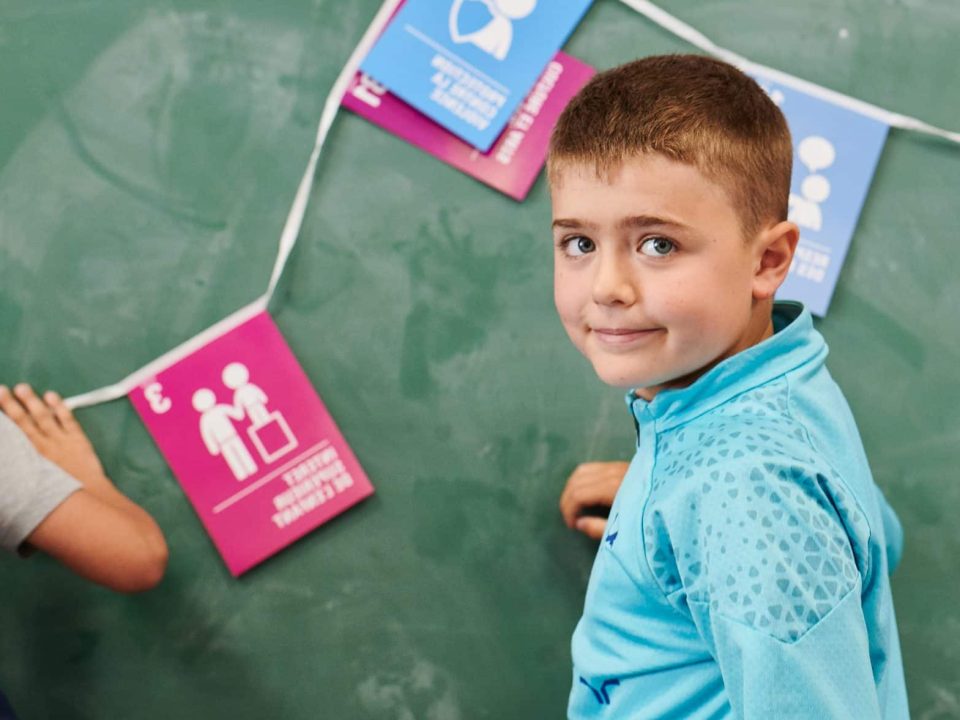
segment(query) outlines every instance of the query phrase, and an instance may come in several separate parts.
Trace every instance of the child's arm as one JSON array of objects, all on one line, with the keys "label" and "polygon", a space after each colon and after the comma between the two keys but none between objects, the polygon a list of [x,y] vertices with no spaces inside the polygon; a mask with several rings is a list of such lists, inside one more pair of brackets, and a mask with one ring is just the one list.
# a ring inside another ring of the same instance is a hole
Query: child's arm
[{"label": "child's arm", "polygon": [[[797,640],[782,640],[724,616],[715,616],[712,631],[717,659],[731,705],[737,717],[777,718],[781,720],[815,718],[855,718],[859,720],[880,720],[882,716],[878,700],[876,680],[871,662],[871,648],[857,586]],[[783,613],[792,612],[788,604],[781,609]]]},{"label": "child's arm", "polygon": [[[90,442],[61,398],[48,392],[42,401],[28,385],[20,384],[12,394],[6,387],[0,386],[0,408],[20,429],[33,446],[44,458],[28,455],[37,473],[58,471],[44,464],[49,460],[78,481],[81,487],[56,506],[26,537],[26,543],[51,555],[82,577],[120,592],[134,592],[148,589],[160,582],[167,563],[167,547],[161,531],[149,514],[118,491],[106,476]],[[34,477],[13,478],[15,482],[31,483]]]},{"label": "child's arm", "polygon": [[600,506],[607,508],[611,506],[630,464],[623,462],[593,462],[580,464],[568,479],[560,500],[560,510],[567,526],[580,531],[592,538],[598,540],[602,537],[607,519],[584,512],[593,507]]}]

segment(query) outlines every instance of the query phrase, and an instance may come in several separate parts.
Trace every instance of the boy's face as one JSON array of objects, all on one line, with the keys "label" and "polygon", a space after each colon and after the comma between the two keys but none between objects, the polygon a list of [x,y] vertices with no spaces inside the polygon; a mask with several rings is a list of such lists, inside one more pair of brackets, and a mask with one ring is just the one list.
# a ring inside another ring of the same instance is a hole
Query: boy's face
[{"label": "boy's face", "polygon": [[601,380],[612,385],[642,389],[641,395],[651,398],[661,388],[688,384],[713,364],[759,341],[769,330],[769,316],[759,329],[753,294],[755,273],[760,261],[754,242],[744,241],[738,216],[723,188],[705,177],[695,168],[652,153],[629,159],[606,179],[598,178],[591,165],[571,163],[562,168],[551,187],[555,252],[555,303],[564,326],[576,347],[590,360]]}]

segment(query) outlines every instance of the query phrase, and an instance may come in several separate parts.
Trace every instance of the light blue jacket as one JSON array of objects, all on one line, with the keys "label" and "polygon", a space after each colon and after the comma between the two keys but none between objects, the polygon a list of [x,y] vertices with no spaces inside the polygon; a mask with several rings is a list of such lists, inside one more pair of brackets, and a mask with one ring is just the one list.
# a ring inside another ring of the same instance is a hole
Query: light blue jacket
[{"label": "light blue jacket", "polygon": [[638,450],[614,503],[589,582],[584,611],[573,638],[573,681],[568,710],[570,718],[658,718],[837,719],[908,718],[907,700],[889,576],[901,553],[903,531],[874,482],[851,411],[823,363],[828,351],[808,312],[793,303],[776,305],[774,336],[720,363],[687,388],[662,391],[650,403],[628,394],[627,401],[638,427]]}]

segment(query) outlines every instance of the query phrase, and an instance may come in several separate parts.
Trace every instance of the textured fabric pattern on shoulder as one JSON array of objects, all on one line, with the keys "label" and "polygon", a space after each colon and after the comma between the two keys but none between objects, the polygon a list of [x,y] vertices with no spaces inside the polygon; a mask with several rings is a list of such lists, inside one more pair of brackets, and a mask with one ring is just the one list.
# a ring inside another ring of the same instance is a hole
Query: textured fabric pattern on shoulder
[{"label": "textured fabric pattern on shoulder", "polygon": [[778,381],[741,395],[713,413],[663,435],[658,441],[658,469],[644,516],[644,545],[649,566],[662,590],[679,610],[690,613],[699,625],[708,625],[715,614],[751,627],[784,642],[795,642],[832,610],[855,585],[859,576],[866,572],[868,527],[862,513],[848,500],[840,479],[808,446],[803,429],[789,416],[784,382]]}]

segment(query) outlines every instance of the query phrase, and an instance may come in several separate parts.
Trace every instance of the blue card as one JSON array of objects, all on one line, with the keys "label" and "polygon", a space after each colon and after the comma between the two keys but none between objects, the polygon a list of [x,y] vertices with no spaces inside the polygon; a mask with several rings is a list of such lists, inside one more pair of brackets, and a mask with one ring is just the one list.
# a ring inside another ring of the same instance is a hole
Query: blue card
[{"label": "blue card", "polygon": [[398,13],[361,65],[363,71],[385,86],[393,93],[481,151],[487,151],[503,129],[517,107],[590,5],[590,0],[408,0]]},{"label": "blue card", "polygon": [[778,292],[777,298],[802,301],[815,315],[824,316],[827,311],[889,128],[887,124],[754,73],[754,77],[771,96],[786,116],[793,140],[794,160],[789,207],[789,219],[800,227],[800,242],[787,279]]}]

